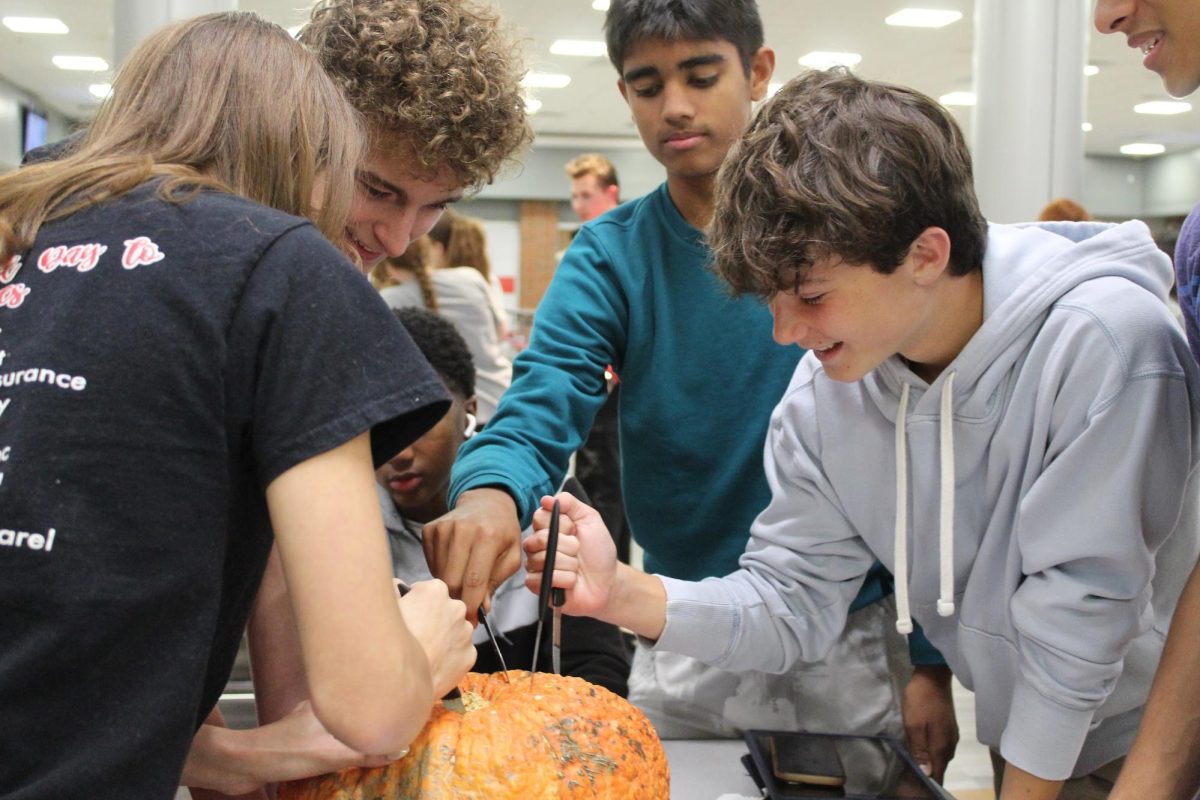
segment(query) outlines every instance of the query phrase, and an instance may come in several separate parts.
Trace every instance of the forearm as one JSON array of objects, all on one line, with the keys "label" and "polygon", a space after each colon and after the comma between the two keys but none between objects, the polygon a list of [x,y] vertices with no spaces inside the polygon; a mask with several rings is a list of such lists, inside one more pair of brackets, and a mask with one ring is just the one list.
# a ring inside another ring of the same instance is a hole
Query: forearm
[{"label": "forearm", "polygon": [[1115,800],[1139,800],[1146,797],[1191,800],[1200,789],[1200,682],[1195,674],[1200,662],[1200,566],[1193,571],[1177,606],[1166,645],[1143,717],[1140,730],[1111,797]]},{"label": "forearm", "polygon": [[1039,778],[1009,763],[1007,763],[1004,771],[1002,788],[999,800],[1057,800],[1063,785],[1063,781],[1055,781]]},{"label": "forearm", "polygon": [[261,786],[267,781],[259,776],[252,759],[246,758],[250,732],[233,730],[220,725],[206,723],[200,727],[193,739],[180,781],[191,790],[193,800],[214,800],[231,797],[266,798]]}]

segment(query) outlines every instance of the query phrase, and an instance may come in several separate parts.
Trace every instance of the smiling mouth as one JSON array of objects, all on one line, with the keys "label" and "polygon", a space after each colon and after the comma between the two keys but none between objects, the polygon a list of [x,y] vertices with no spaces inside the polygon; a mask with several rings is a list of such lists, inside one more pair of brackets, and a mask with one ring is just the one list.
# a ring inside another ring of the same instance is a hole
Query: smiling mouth
[{"label": "smiling mouth", "polygon": [[368,254],[377,257],[383,254],[368,247],[364,244],[347,229],[347,236],[351,243],[364,254]]}]

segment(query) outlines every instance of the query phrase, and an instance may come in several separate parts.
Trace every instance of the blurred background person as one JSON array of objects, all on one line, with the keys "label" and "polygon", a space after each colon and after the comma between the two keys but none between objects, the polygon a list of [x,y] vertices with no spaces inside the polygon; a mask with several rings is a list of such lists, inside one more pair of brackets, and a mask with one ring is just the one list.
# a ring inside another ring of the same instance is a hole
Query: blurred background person
[{"label": "blurred background person", "polygon": [[[453,323],[468,344],[475,367],[479,426],[484,425],[494,413],[500,398],[511,382],[512,364],[503,345],[508,329],[503,309],[486,275],[490,267],[486,257],[486,241],[482,225],[447,211],[435,224],[426,238],[425,259],[416,253],[400,262],[399,267],[413,274],[413,279],[381,289],[381,295],[391,308],[422,307],[440,314]],[[389,259],[393,273],[397,277],[403,275],[394,259]],[[471,263],[450,263],[451,256]]]},{"label": "blurred background person", "polygon": [[1094,218],[1081,204],[1068,198],[1060,197],[1051,201],[1043,208],[1038,217],[1038,221],[1090,221]]},{"label": "blurred background person", "polygon": [[605,156],[596,153],[582,154],[569,162],[564,168],[571,180],[571,206],[582,222],[587,222],[601,215],[619,204],[619,182],[615,167]]}]

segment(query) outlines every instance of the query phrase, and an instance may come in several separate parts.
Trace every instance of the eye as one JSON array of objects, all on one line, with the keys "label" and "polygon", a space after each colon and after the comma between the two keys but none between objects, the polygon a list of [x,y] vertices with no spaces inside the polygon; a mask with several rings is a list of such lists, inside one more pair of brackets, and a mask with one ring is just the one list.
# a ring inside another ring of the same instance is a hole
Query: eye
[{"label": "eye", "polygon": [[658,94],[661,89],[661,84],[656,83],[634,88],[634,93],[636,97],[643,98],[649,98]]},{"label": "eye", "polygon": [[710,76],[695,76],[690,79],[690,82],[692,86],[700,88],[711,88],[718,80],[718,75],[712,75]]},{"label": "eye", "polygon": [[384,199],[390,196],[390,192],[379,188],[375,186],[366,178],[360,176],[359,183],[365,193],[372,199]]},{"label": "eye", "polygon": [[827,294],[828,293],[820,293],[820,294],[805,296],[798,296],[798,299],[803,303],[807,305],[819,305]]}]

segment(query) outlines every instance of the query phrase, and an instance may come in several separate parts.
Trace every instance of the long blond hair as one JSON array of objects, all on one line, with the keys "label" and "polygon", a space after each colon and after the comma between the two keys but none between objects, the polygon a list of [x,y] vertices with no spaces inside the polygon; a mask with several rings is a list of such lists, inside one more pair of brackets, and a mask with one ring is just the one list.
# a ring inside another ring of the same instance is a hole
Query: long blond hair
[{"label": "long blond hair", "polygon": [[167,26],[148,37],[132,52],[79,147],[60,160],[24,167],[0,178],[0,265],[32,243],[42,224],[127,192],[155,176],[167,177],[160,190],[163,198],[180,203],[203,187],[235,193],[288,213],[309,217],[330,240],[341,244],[354,190],[354,177],[364,151],[364,135],[360,120],[315,59],[282,29],[250,12],[228,12],[206,15]]}]

